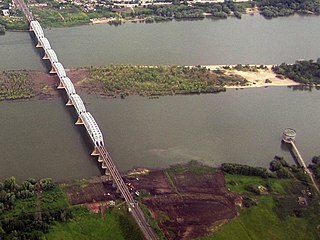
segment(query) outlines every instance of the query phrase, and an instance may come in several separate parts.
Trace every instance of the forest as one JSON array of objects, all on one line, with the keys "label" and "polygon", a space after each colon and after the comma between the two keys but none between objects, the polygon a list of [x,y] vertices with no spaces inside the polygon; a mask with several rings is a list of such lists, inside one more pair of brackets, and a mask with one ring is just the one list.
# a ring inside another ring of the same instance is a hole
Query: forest
[{"label": "forest", "polygon": [[314,85],[318,85],[320,82],[320,58],[315,62],[312,60],[305,61],[307,60],[298,61],[297,60],[295,64],[287,64],[283,63],[279,65],[275,66],[272,67],[272,70],[277,74],[293,80],[300,83],[305,84]]},{"label": "forest", "polygon": [[320,3],[319,1],[307,0],[256,0],[255,2],[259,9],[261,14],[262,15],[267,18],[271,18],[285,16],[293,15],[294,13],[303,14],[320,14]]}]

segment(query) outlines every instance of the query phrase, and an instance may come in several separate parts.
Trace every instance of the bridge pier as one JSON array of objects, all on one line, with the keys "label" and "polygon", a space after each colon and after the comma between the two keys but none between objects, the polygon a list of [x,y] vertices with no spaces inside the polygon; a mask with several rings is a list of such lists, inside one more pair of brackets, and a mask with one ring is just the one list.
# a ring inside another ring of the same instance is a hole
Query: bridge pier
[{"label": "bridge pier", "polygon": [[103,161],[103,157],[102,159],[101,155],[99,155],[98,160],[98,162],[102,163]]},{"label": "bridge pier", "polygon": [[[46,52],[42,58],[44,60],[49,60],[49,58]],[[38,42],[38,44],[39,44],[39,43]]]},{"label": "bridge pier", "polygon": [[99,156],[100,154],[96,146],[94,146],[94,148],[91,154],[91,156]]},{"label": "bridge pier", "polygon": [[102,164],[101,168],[102,166],[102,169],[107,169],[107,166],[105,162],[103,160]]},{"label": "bridge pier", "polygon": [[61,81],[60,81],[58,86],[57,89],[65,89],[65,88]]},{"label": "bridge pier", "polygon": [[[36,46],[36,48],[42,48],[43,47],[41,43],[40,42],[39,40]],[[44,58],[43,57],[43,59],[44,59]]]},{"label": "bridge pier", "polygon": [[81,118],[79,116],[75,124],[76,125],[84,125],[84,124]]},{"label": "bridge pier", "polygon": [[66,104],[66,106],[73,106],[73,104],[71,100],[69,98]]},{"label": "bridge pier", "polygon": [[53,66],[49,72],[51,74],[56,74],[57,72],[54,68]]}]

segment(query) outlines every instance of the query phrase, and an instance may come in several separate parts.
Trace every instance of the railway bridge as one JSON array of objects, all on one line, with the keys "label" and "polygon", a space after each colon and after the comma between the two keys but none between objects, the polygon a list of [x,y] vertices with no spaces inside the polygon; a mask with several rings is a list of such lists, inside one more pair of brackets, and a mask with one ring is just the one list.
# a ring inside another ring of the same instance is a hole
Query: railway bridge
[{"label": "railway bridge", "polygon": [[98,162],[102,163],[102,168],[106,169],[106,174],[110,174],[115,185],[121,194],[125,201],[131,214],[141,230],[145,238],[149,240],[155,240],[159,238],[157,236],[153,231],[146,219],[140,207],[133,197],[112,159],[105,146],[102,132],[101,131],[92,114],[88,112],[80,96],[76,92],[76,90],[71,80],[67,75],[62,63],[61,64],[55,52],[51,47],[49,40],[45,37],[44,32],[39,22],[35,20],[28,8],[23,0],[14,0],[16,5],[23,11],[30,25],[30,30],[34,33],[37,40],[38,41],[36,47],[43,48],[44,52],[43,60],[50,60],[51,68],[50,73],[57,75],[60,81],[58,89],[64,89],[69,99],[66,105],[69,106],[74,106],[78,116],[78,118],[75,124],[84,126],[93,144],[94,148],[91,154],[93,156],[98,156]]}]

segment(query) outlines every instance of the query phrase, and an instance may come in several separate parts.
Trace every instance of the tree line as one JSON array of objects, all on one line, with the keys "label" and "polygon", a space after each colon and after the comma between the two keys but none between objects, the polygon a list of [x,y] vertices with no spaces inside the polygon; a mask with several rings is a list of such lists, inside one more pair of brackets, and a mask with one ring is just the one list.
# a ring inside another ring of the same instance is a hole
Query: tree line
[{"label": "tree line", "polygon": [[51,191],[57,187],[51,178],[46,178],[38,180],[38,181],[33,178],[28,179],[19,184],[16,181],[16,177],[9,177],[0,183],[0,239],[6,240],[19,239],[43,239],[45,233],[49,232],[49,225],[55,221],[66,221],[72,217],[71,209],[66,206],[48,210],[36,209],[36,192],[44,191],[45,192]]},{"label": "tree line", "polygon": [[297,60],[295,64],[287,64],[283,63],[279,65],[275,66],[272,67],[272,69],[276,74],[281,75],[303,84],[309,84],[313,85],[313,84],[317,85],[320,84],[320,59],[319,57],[315,63],[313,60],[308,60],[298,61]]},{"label": "tree line", "polygon": [[320,3],[319,1],[307,0],[256,0],[255,2],[259,9],[261,14],[262,15],[267,18],[272,18],[282,16],[287,16],[291,15],[295,13],[306,14],[320,14]]}]

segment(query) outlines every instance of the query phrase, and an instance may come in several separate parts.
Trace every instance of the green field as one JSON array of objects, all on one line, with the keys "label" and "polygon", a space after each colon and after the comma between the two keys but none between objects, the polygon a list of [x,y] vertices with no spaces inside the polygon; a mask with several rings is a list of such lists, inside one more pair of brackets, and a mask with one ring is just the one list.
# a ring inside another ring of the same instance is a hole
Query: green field
[{"label": "green field", "polygon": [[[300,182],[295,179],[266,179],[258,177],[235,175],[226,174],[227,187],[231,190],[251,197],[257,199],[257,206],[253,206],[246,208],[240,210],[240,215],[223,226],[215,233],[207,237],[201,238],[203,240],[217,240],[221,239],[230,240],[248,240],[246,239],[259,240],[267,239],[282,240],[305,240],[320,239],[319,223],[320,209],[319,204],[316,199],[311,199],[308,207],[301,206],[297,204],[297,198],[299,195],[299,188],[304,186]],[[255,195],[244,188],[249,184],[256,186],[262,185],[266,186],[268,184],[272,190],[266,195]],[[295,216],[294,212],[299,211],[301,216]]]},{"label": "green field", "polygon": [[319,231],[317,236],[316,234],[315,225],[310,225],[308,219],[289,216],[284,220],[279,219],[273,209],[275,206],[275,202],[271,196],[264,197],[259,197],[259,201],[258,206],[254,206],[241,212],[240,216],[232,220],[227,224],[225,225],[212,236],[204,238],[202,240],[217,239],[240,240],[255,239],[259,240],[266,239],[282,240],[286,239],[295,240],[299,239],[304,240],[319,239]]},{"label": "green field", "polygon": [[46,236],[48,240],[57,240],[61,239],[66,240],[85,240],[89,239],[102,240],[109,239],[122,240],[120,239],[129,240],[134,240],[143,239],[133,220],[126,211],[125,209],[121,208],[115,208],[106,212],[103,220],[99,214],[95,214],[91,213],[86,209],[81,207],[73,209],[73,219],[67,222],[63,223],[57,223],[51,227],[50,232]]}]

